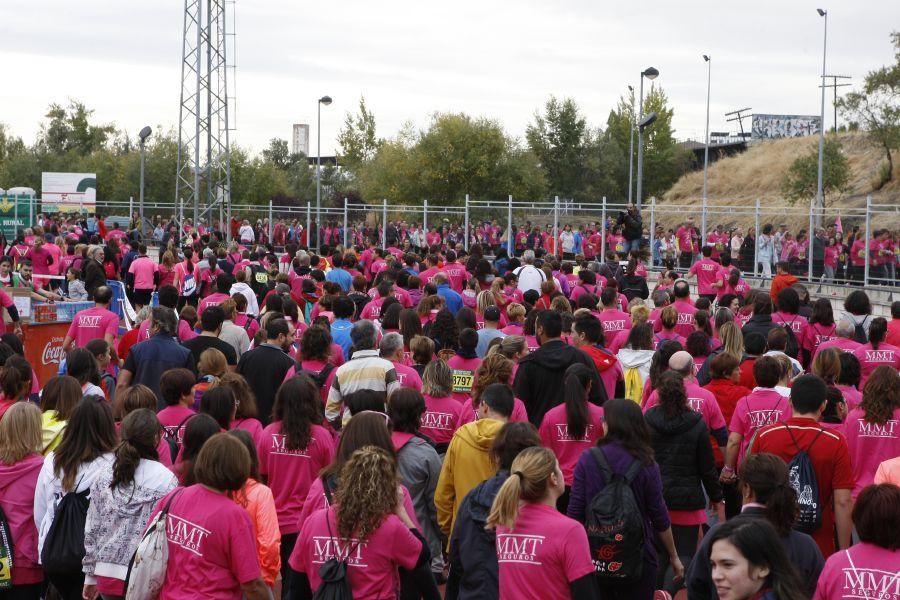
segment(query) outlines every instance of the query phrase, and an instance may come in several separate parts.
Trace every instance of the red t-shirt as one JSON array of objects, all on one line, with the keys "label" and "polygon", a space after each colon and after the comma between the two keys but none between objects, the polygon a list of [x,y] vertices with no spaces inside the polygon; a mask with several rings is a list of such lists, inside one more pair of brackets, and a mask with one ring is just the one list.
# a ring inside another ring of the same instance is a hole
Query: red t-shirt
[{"label": "red t-shirt", "polygon": [[321,469],[330,464],[334,456],[334,442],[330,433],[321,426],[311,425],[310,438],[306,448],[294,450],[285,449],[286,436],[281,433],[281,422],[277,421],[272,423],[263,430],[263,437],[257,448],[260,474],[268,477],[267,484],[272,491],[278,515],[279,525],[282,535],[298,533],[298,520],[311,484],[315,479]]},{"label": "red t-shirt", "polygon": [[[770,425],[760,430],[750,450],[755,453],[773,453],[788,462],[798,453],[798,446],[808,452],[814,469],[818,486],[822,513],[822,526],[811,535],[826,558],[835,553],[834,530],[835,519],[832,504],[833,491],[837,489],[853,490],[855,484],[851,461],[846,441],[840,432],[822,427],[812,419],[791,417],[782,423]],[[792,440],[791,433],[796,441]]]},{"label": "red t-shirt", "polygon": [[339,538],[335,510],[327,507],[312,514],[306,522],[289,559],[291,568],[308,576],[311,589],[316,590],[321,581],[319,572],[322,565],[334,557],[346,557],[347,577],[355,599],[366,599],[395,598],[399,596],[399,579],[398,568],[411,569],[415,567],[422,547],[421,543],[395,514],[387,515],[375,531],[365,540]]}]

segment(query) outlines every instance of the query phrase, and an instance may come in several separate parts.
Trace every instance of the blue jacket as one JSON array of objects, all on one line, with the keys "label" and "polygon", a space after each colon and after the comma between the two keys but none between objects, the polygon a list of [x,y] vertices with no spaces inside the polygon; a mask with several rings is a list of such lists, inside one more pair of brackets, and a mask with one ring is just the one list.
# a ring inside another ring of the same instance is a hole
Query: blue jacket
[{"label": "blue jacket", "polygon": [[463,305],[461,296],[455,291],[450,288],[449,284],[442,284],[437,287],[437,293],[444,299],[447,309],[455,316],[458,311]]},{"label": "blue jacket", "polygon": [[496,553],[496,538],[494,530],[485,530],[485,525],[495,497],[503,484],[509,476],[509,470],[500,470],[496,475],[479,484],[467,494],[459,508],[451,536],[449,557],[450,567],[445,600],[464,600],[469,599],[490,600],[499,598],[499,571]]}]

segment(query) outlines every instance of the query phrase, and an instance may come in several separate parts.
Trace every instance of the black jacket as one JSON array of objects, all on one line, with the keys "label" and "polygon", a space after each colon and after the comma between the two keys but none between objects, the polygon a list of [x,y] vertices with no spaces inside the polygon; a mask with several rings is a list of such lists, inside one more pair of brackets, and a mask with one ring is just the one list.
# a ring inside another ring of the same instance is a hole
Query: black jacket
[{"label": "black jacket", "polygon": [[712,502],[723,499],[710,440],[710,433],[700,413],[692,411],[683,412],[675,419],[666,419],[661,407],[655,406],[644,415],[651,432],[651,444],[660,469],[663,485],[663,494],[667,507],[671,510],[694,510],[706,508],[706,503],[701,484]]},{"label": "black jacket", "polygon": [[467,494],[459,508],[450,540],[449,560],[450,564],[449,575],[446,590],[446,600],[490,600],[499,598],[499,578],[495,542],[496,538],[494,530],[486,530],[485,525],[495,497],[503,484],[509,476],[509,470],[500,470],[496,475],[479,484]]},{"label": "black jacket", "polygon": [[741,329],[744,338],[746,339],[747,335],[754,332],[760,334],[767,339],[768,333],[771,330],[780,327],[777,323],[773,323],[770,315],[753,315]]},{"label": "black jacket", "polygon": [[[798,572],[801,581],[808,596],[812,597],[818,580],[824,566],[824,559],[816,543],[809,535],[796,531],[791,531],[786,537],[779,537],[790,561]],[[699,549],[690,564],[686,569],[685,582],[689,597],[693,600],[717,600],[718,596],[711,578],[711,569],[708,558],[712,535],[721,525],[717,524],[704,536]],[[765,520],[765,507],[749,506],[732,519],[739,522],[755,519]]]},{"label": "black jacket", "polygon": [[514,385],[516,397],[520,398],[526,407],[530,421],[538,428],[546,412],[564,401],[564,379],[566,369],[572,364],[581,363],[587,366],[592,373],[592,384],[589,401],[601,406],[607,399],[605,389],[600,379],[593,360],[581,351],[558,339],[549,341],[532,353],[520,359]]},{"label": "black jacket", "polygon": [[627,240],[631,240],[640,239],[643,234],[642,218],[639,211],[635,211],[634,214],[627,211],[621,214],[619,221],[623,226],[623,237]]},{"label": "black jacket", "polygon": [[619,289],[622,294],[625,295],[629,302],[636,297],[647,299],[649,296],[649,291],[645,277],[634,275],[630,276],[624,275],[618,279]]},{"label": "black jacket", "polygon": [[93,300],[93,295],[97,288],[107,285],[107,280],[103,266],[97,261],[93,259],[87,259],[84,263],[84,270],[82,276],[89,300]]}]

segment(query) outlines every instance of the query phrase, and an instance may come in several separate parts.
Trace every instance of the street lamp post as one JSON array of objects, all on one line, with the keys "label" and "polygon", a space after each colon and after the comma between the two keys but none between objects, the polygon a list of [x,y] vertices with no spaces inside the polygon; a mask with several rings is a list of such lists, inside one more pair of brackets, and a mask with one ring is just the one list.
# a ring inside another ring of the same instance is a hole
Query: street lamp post
[{"label": "street lamp post", "polygon": [[139,133],[140,159],[140,178],[139,201],[139,223],[138,225],[140,238],[143,239],[144,229],[144,184],[145,162],[145,140],[152,134],[152,130],[149,126],[145,126]]},{"label": "street lamp post", "polygon": [[[823,59],[821,87],[820,132],[819,141],[818,160],[817,183],[816,206],[814,212],[816,227],[820,227],[822,222],[822,213],[824,209],[823,171],[825,128],[824,123],[825,99],[826,58],[827,46],[827,10],[819,8],[817,11],[820,16],[824,18],[823,41]],[[810,240],[815,233],[810,232]]]},{"label": "street lamp post", "polygon": [[629,161],[629,171],[628,194],[628,204],[632,203],[633,164],[634,152],[634,143],[635,119],[634,92],[633,87],[629,85],[628,88],[631,98],[631,111],[629,120],[630,124],[630,138]]},{"label": "street lamp post", "polygon": [[321,164],[321,107],[324,103],[325,106],[332,104],[332,98],[326,95],[320,98],[317,105],[317,155],[316,178],[316,189],[317,193],[316,202],[316,215],[315,230],[316,248],[321,247],[320,235],[321,229],[321,182],[320,178]]},{"label": "street lamp post", "polygon": [[[639,127],[638,132],[638,160],[637,173],[636,196],[636,205],[639,210],[641,206],[642,194],[643,145],[643,127],[650,124],[648,123]],[[645,77],[652,81],[659,75],[659,71],[655,67],[650,67],[641,72],[640,89],[640,98],[639,105],[640,122],[643,123],[643,81]]]},{"label": "street lamp post", "polygon": [[705,244],[707,233],[707,211],[708,189],[708,170],[709,148],[710,141],[709,130],[710,96],[711,74],[711,56],[704,54],[703,57],[708,67],[707,98],[705,139],[704,164],[701,227],[701,245]]}]

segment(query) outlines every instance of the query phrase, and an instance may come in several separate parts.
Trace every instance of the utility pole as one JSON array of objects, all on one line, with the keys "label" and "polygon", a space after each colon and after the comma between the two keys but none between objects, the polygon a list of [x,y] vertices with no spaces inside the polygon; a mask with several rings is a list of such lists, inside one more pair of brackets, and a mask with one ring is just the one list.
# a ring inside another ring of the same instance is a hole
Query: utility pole
[{"label": "utility pole", "polygon": [[848,87],[852,85],[849,83],[838,83],[837,79],[851,79],[851,76],[837,75],[825,75],[824,79],[832,79],[832,83],[823,85],[826,88],[833,88],[834,94],[833,108],[834,110],[834,131],[837,132],[838,128],[837,111],[838,87]]},{"label": "utility pole", "polygon": [[744,139],[746,138],[742,122],[744,118],[748,118],[750,115],[741,114],[752,110],[752,108],[748,107],[729,112],[730,113],[725,113],[725,117],[733,117],[727,119],[726,118],[727,122],[732,122],[737,121],[739,124],[741,138]]}]

